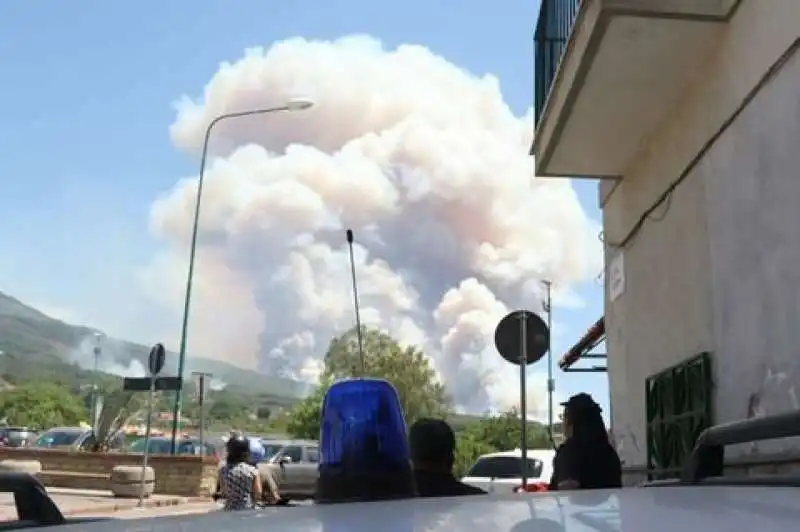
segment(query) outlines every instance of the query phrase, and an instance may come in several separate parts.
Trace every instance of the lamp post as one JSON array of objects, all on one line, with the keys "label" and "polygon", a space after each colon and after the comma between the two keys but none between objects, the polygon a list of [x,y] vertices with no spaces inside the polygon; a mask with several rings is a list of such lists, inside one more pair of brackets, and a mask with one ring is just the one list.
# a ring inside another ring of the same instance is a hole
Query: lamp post
[{"label": "lamp post", "polygon": [[190,245],[181,334],[180,339],[178,373],[179,381],[174,402],[171,447],[171,455],[176,453],[176,442],[182,404],[183,378],[184,377],[187,345],[188,326],[194,273],[200,209],[209,141],[212,130],[215,125],[224,120],[285,111],[300,111],[305,110],[313,106],[313,102],[307,99],[291,99],[282,106],[223,114],[216,117],[209,123],[206,129],[202,149]]},{"label": "lamp post", "polygon": [[548,426],[551,435],[553,430],[553,416],[554,412],[553,405],[553,396],[555,389],[553,373],[552,338],[552,282],[547,279],[542,281],[546,289],[546,300],[543,305],[544,309],[547,314],[547,324],[549,333],[548,338],[547,357],[548,373],[547,388],[548,394]]}]

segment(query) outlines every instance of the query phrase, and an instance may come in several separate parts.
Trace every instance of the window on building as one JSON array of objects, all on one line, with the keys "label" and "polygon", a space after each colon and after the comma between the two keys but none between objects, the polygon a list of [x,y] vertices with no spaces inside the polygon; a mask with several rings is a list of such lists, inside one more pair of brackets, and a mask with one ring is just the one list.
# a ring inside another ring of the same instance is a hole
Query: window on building
[{"label": "window on building", "polygon": [[647,457],[648,479],[654,480],[679,477],[681,468],[691,452],[698,437],[704,430],[712,425],[712,388],[711,355],[707,352],[693,357],[678,365],[650,377],[646,380]]}]

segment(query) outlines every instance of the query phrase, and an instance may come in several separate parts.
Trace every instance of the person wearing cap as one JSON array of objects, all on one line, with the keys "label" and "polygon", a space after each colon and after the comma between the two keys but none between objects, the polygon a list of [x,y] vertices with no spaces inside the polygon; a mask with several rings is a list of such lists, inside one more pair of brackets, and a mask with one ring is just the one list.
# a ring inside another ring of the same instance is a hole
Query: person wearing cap
[{"label": "person wearing cap", "polygon": [[562,404],[564,408],[563,424],[566,440],[558,447],[554,460],[553,473],[549,488],[551,490],[599,489],[621,487],[621,464],[618,454],[611,444],[601,415],[602,409],[588,393],[578,393]]},{"label": "person wearing cap", "polygon": [[454,476],[452,471],[455,460],[455,436],[451,427],[444,420],[430,419],[420,419],[411,426],[409,432],[409,445],[416,483],[417,492],[420,497],[441,497],[486,494],[483,490],[459,482]]}]

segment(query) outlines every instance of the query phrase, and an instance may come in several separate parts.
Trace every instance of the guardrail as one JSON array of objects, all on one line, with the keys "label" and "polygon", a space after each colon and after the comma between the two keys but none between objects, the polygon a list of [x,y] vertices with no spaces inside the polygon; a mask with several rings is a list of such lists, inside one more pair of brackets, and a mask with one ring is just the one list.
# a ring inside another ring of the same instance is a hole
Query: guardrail
[{"label": "guardrail", "polygon": [[581,6],[582,0],[542,0],[535,33],[534,82],[534,99],[535,123],[538,124],[547,101],[548,96],[572,29]]},{"label": "guardrail", "polygon": [[681,482],[698,482],[708,478],[723,476],[724,464],[724,446],[767,440],[800,436],[800,411],[794,411],[783,414],[760,418],[750,419],[717,425],[709,428],[702,432],[698,438],[693,451],[686,463],[681,474]]}]

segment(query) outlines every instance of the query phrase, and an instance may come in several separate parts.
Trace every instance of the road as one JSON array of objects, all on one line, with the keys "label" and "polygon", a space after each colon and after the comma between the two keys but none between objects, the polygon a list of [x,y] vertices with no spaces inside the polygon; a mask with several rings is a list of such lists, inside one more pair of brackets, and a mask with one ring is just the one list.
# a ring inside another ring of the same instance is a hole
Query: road
[{"label": "road", "polygon": [[[117,519],[133,519],[155,517],[163,517],[206,513],[221,510],[223,504],[207,501],[182,504],[173,506],[150,508],[140,508],[122,511],[112,512],[105,514],[97,514],[98,517],[111,517]],[[293,503],[298,506],[307,506],[314,503],[308,501]]]},{"label": "road", "polygon": [[108,517],[116,519],[134,519],[154,517],[160,517],[184,515],[206,513],[220,509],[221,505],[211,501],[205,502],[190,503],[171,506],[150,508],[139,508],[103,514],[96,514],[97,517]]},{"label": "road", "polygon": [[[64,515],[87,515],[96,509],[100,512],[111,512],[114,506],[129,506],[136,504],[135,500],[115,498],[110,491],[84,490],[51,487],[47,489],[48,494]],[[13,493],[0,493],[0,522],[18,519]],[[171,503],[173,508],[178,507],[185,498],[161,495],[153,495],[148,501],[150,505],[157,502],[163,504]]]}]

